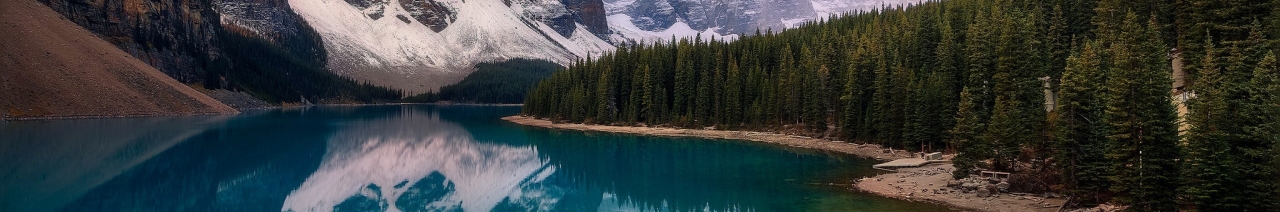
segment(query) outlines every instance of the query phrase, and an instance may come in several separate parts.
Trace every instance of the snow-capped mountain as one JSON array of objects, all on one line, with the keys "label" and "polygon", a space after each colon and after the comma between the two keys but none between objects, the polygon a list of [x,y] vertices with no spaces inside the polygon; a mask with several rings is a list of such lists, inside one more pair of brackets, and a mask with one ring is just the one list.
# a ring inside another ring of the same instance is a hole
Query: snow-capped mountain
[{"label": "snow-capped mountain", "polygon": [[611,28],[614,32],[610,39],[613,43],[638,41],[649,42],[676,37],[691,37],[700,32],[704,38],[722,36],[726,39],[732,40],[738,35],[751,35],[758,29],[779,31],[783,29],[797,26],[802,23],[820,19],[845,12],[859,10],[863,11],[888,6],[920,3],[924,0],[604,0]]},{"label": "snow-capped mountain", "polygon": [[416,93],[426,92],[457,81],[469,74],[476,63],[514,58],[542,59],[566,65],[575,60],[612,51],[616,44],[658,42],[674,37],[683,38],[701,35],[705,39],[735,39],[740,35],[752,33],[758,28],[779,30],[835,13],[919,1],[913,0],[586,0],[289,0],[289,6],[320,34],[329,57],[328,67],[340,75],[363,81]]},{"label": "snow-capped mountain", "polygon": [[604,23],[602,4],[591,4],[576,0],[469,0],[289,0],[290,4],[322,37],[330,58],[329,67],[338,74],[358,80],[405,90],[411,93],[420,93],[455,82],[470,73],[475,64],[486,61],[495,61],[513,58],[537,58],[565,64],[588,55],[598,55],[615,47],[598,37],[608,29],[598,25]]}]

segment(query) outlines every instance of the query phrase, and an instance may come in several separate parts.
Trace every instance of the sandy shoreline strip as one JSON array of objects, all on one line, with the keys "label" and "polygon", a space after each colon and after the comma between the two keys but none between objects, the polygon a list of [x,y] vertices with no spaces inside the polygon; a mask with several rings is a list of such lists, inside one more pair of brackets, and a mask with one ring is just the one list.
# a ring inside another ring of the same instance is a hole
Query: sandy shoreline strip
[{"label": "sandy shoreline strip", "polygon": [[934,164],[913,168],[902,168],[893,173],[888,173],[861,179],[857,181],[856,186],[860,190],[879,195],[894,198],[915,201],[929,202],[964,210],[998,212],[1056,212],[1066,200],[1059,198],[1045,198],[1028,194],[1016,194],[1002,193],[988,197],[978,197],[975,192],[964,193],[945,185],[953,179],[951,173],[954,169],[953,164]]},{"label": "sandy shoreline strip", "polygon": [[526,116],[509,116],[501,119],[514,123],[529,126],[560,129],[634,134],[677,137],[695,137],[721,139],[746,140],[777,144],[793,147],[831,151],[884,160],[890,160],[910,157],[910,153],[896,149],[893,154],[883,153],[885,149],[879,145],[871,144],[854,144],[832,140],[771,133],[740,131],[685,129],[645,127],[613,126],[563,123],[554,123],[550,121]]},{"label": "sandy shoreline strip", "polygon": [[[1024,195],[1001,194],[993,197],[981,198],[972,193],[963,193],[944,187],[952,177],[950,172],[954,169],[951,164],[934,164],[921,167],[900,169],[893,173],[888,173],[857,180],[852,188],[887,197],[907,200],[928,202],[968,211],[989,211],[993,212],[1020,211],[1048,212],[1057,210],[1063,199],[1046,199]],[[769,133],[741,131],[710,130],[617,126],[559,123],[532,117],[516,115],[502,118],[503,120],[522,125],[547,128],[661,136],[745,140],[777,144],[793,147],[831,151],[884,160],[891,160],[911,157],[910,153],[899,150],[893,151],[897,154],[883,153],[885,148],[872,144],[854,144],[824,139]]]}]

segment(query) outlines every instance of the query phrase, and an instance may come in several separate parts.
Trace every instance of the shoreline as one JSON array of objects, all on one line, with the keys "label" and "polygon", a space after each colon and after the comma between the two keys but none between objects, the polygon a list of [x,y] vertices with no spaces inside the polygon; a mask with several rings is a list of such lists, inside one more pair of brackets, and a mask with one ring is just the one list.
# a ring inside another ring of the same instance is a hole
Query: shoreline
[{"label": "shoreline", "polygon": [[167,114],[163,113],[153,114],[108,114],[86,115],[68,115],[11,117],[6,113],[0,113],[0,121],[30,121],[53,120],[99,119],[126,118],[174,117],[194,116],[238,115],[244,111],[255,111],[281,109],[303,108],[312,107],[345,107],[358,106],[403,105],[425,105],[448,106],[481,106],[504,107],[515,107],[524,105],[522,104],[498,104],[476,103],[377,103],[373,104],[324,104],[302,105],[295,105],[281,106],[275,105],[267,107],[243,108],[235,108],[237,111],[233,113],[177,113]]},{"label": "shoreline", "polygon": [[171,117],[200,116],[238,115],[242,112],[238,111],[234,113],[193,113],[171,114],[136,114],[114,115],[78,115],[56,116],[45,116],[23,117],[7,117],[9,116],[0,117],[0,121],[34,121],[57,120],[95,119],[133,118]]},{"label": "shoreline", "polygon": [[[1018,195],[1004,193],[990,197],[978,197],[973,193],[960,192],[946,186],[952,179],[951,171],[954,167],[948,162],[931,164],[913,168],[903,168],[887,173],[852,180],[849,189],[890,198],[934,204],[965,211],[1016,212],[1024,211],[1049,212],[1057,211],[1064,201],[1060,198],[1048,199],[1024,194]],[[848,154],[885,161],[912,157],[912,153],[901,150],[892,150],[893,153],[883,153],[889,149],[873,144],[856,144],[826,139],[761,132],[689,129],[623,126],[615,126],[563,123],[552,123],[551,121],[522,115],[502,117],[502,120],[521,125],[554,129],[632,134],[655,136],[743,140],[782,145],[790,147],[828,151]]]},{"label": "shoreline", "polygon": [[857,144],[825,139],[764,132],[690,129],[643,127],[615,126],[561,123],[554,123],[550,121],[526,116],[514,115],[501,118],[503,120],[517,124],[528,126],[556,129],[632,134],[656,136],[677,137],[696,137],[714,139],[721,139],[744,140],[783,145],[790,147],[830,151],[848,154],[885,161],[912,157],[912,153],[901,150],[892,150],[893,153],[883,153],[888,149],[875,144]]}]

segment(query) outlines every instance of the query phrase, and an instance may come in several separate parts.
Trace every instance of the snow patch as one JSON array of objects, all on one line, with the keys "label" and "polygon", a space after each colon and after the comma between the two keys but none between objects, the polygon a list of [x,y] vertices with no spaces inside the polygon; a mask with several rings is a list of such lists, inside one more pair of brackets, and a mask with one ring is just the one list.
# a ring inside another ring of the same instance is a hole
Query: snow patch
[{"label": "snow patch", "polygon": [[[600,54],[615,49],[611,44],[589,33],[581,35],[577,33],[568,38],[560,35],[537,19],[545,13],[565,12],[562,5],[557,8],[558,2],[542,1],[527,3],[534,5],[513,4],[510,8],[501,1],[477,1],[445,0],[439,2],[455,10],[457,19],[438,33],[412,19],[407,22],[398,18],[383,18],[376,20],[367,17],[365,12],[341,0],[289,0],[290,6],[319,32],[331,56],[338,57],[330,62],[363,63],[329,67],[365,67],[334,71],[351,76],[365,76],[345,72],[381,72],[389,78],[418,76],[435,72],[461,76],[473,71],[471,67],[480,62],[520,58],[542,59],[566,65],[581,57]],[[397,3],[383,5],[384,17],[401,15],[408,16],[408,12]],[[404,89],[404,84],[391,86]],[[588,31],[579,26],[578,31]]]},{"label": "snow patch", "polygon": [[722,35],[716,31],[720,28],[711,28],[701,31],[694,30],[687,24],[682,21],[678,21],[662,31],[646,31],[639,28],[631,21],[631,16],[624,14],[615,14],[607,17],[610,27],[614,32],[610,38],[615,43],[650,43],[667,41],[672,38],[678,39],[687,38],[691,39],[699,36],[703,40],[710,40],[714,38],[718,40],[732,41],[737,39],[738,35],[734,34],[728,35]]},{"label": "snow patch", "polygon": [[781,22],[786,28],[792,28],[802,26],[800,25],[804,23],[809,20],[811,19],[807,18],[796,18],[794,19],[782,19]]}]

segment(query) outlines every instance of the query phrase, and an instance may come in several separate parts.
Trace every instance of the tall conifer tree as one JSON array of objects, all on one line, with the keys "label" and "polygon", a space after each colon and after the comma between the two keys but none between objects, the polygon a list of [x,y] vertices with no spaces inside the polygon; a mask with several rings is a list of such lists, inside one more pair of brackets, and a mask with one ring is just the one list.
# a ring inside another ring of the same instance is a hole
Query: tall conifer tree
[{"label": "tall conifer tree", "polygon": [[1154,20],[1144,26],[1136,14],[1130,13],[1122,25],[1124,29],[1111,46],[1112,65],[1107,76],[1106,107],[1103,119],[1108,125],[1109,159],[1113,161],[1112,190],[1116,192],[1121,203],[1129,205],[1129,211],[1175,211],[1179,171],[1176,161],[1179,154],[1177,119],[1170,97],[1171,83],[1169,62],[1166,58],[1167,48],[1162,43]]}]

